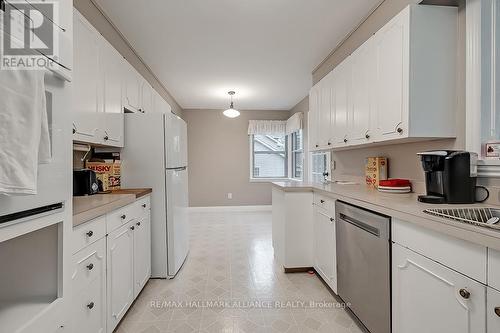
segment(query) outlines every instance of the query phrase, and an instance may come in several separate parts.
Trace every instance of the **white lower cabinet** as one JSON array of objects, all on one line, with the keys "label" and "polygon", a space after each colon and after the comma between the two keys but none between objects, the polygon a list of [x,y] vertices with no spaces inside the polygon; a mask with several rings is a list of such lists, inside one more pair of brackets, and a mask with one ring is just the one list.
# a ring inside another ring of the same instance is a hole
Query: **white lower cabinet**
[{"label": "white lower cabinet", "polygon": [[102,238],[74,255],[73,256],[73,270],[72,275],[73,297],[72,307],[73,327],[72,333],[101,333],[106,332],[106,281],[105,277],[106,265],[106,238]]},{"label": "white lower cabinet", "polygon": [[146,217],[142,218],[135,222],[134,239],[134,297],[137,297],[151,276],[151,226],[149,212]]},{"label": "white lower cabinet", "polygon": [[500,292],[492,288],[488,287],[487,296],[487,309],[486,307],[487,315],[487,329],[488,333],[493,333],[500,332]]},{"label": "white lower cabinet", "polygon": [[[151,238],[150,197],[144,197],[134,203],[75,227],[73,231],[76,243],[73,264],[72,280],[73,292],[72,312],[73,328],[70,332],[83,333],[111,333],[122,319],[133,302],[147,283],[151,275]],[[85,238],[91,232],[96,239],[89,243]]]},{"label": "white lower cabinet", "polygon": [[392,279],[392,331],[398,333],[441,333],[445,332],[462,333],[481,333],[486,332],[485,310],[486,302],[486,286],[479,283],[436,262],[394,243],[392,248],[393,252]]},{"label": "white lower cabinet", "polygon": [[315,205],[314,208],[314,268],[331,288],[337,294],[336,253],[336,234],[334,214],[329,211]]},{"label": "white lower cabinet", "polygon": [[112,332],[127,311],[134,299],[134,237],[135,221],[130,222],[115,230],[108,235],[107,250],[107,276],[108,326],[108,332]]}]

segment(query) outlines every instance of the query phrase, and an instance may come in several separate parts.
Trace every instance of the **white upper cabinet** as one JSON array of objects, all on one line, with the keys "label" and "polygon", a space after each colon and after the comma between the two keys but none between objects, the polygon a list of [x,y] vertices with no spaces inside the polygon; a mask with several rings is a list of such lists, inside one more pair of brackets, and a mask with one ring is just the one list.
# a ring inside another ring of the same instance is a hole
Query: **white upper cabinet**
[{"label": "white upper cabinet", "polygon": [[350,59],[347,59],[343,62],[333,71],[333,79],[334,103],[331,111],[334,118],[334,128],[333,128],[336,147],[346,145],[348,142],[349,135],[348,131],[349,127],[350,99],[351,67]]},{"label": "white upper cabinet", "polygon": [[375,44],[371,39],[366,42],[352,54],[352,62],[351,103],[349,111],[349,139],[352,144],[361,144],[369,142],[374,135],[376,127],[374,123],[377,115],[376,95],[377,83],[376,59],[373,55]]},{"label": "white upper cabinet", "polygon": [[153,112],[160,113],[171,113],[171,107],[163,97],[155,90],[153,90]]},{"label": "white upper cabinet", "polygon": [[319,88],[320,93],[319,96],[319,110],[318,114],[319,118],[318,135],[320,148],[327,148],[331,146],[333,142],[331,138],[331,118],[332,94],[332,88],[328,81],[325,81]]},{"label": "white upper cabinet", "polygon": [[309,140],[308,142],[310,151],[319,149],[319,121],[318,117],[319,115],[319,96],[320,98],[319,89],[319,84],[310,89],[309,101],[308,124],[308,132]]},{"label": "white upper cabinet", "polygon": [[378,131],[378,139],[384,140],[397,137],[408,131],[408,106],[407,102],[408,94],[408,61],[409,21],[408,11],[405,10],[380,30],[374,40],[375,48],[377,75],[376,94],[377,106],[379,111],[376,120]]},{"label": "white upper cabinet", "polygon": [[100,93],[99,74],[99,34],[76,9],[74,12],[74,57],[73,80],[73,140],[82,142],[99,143],[100,139],[99,127],[96,113],[100,111],[99,102],[101,97]]},{"label": "white upper cabinet", "polygon": [[[330,135],[321,134],[313,140],[312,150],[329,149],[327,137],[333,139],[332,148],[352,147],[377,142],[415,141],[428,139],[454,137],[455,133],[457,95],[456,90],[457,14],[457,8],[439,6],[409,5],[349,56],[324,78],[311,91],[310,111],[320,113],[310,115],[310,128],[324,129],[322,122],[330,117]],[[331,100],[330,115],[325,115],[326,108],[321,107],[321,101]],[[322,96],[323,92],[330,96]],[[315,103],[319,103],[319,107],[315,107]]]},{"label": "white upper cabinet", "polygon": [[153,89],[149,83],[143,79],[141,87],[141,105],[139,111],[144,113],[148,113],[153,112]]},{"label": "white upper cabinet", "polygon": [[142,79],[140,75],[131,64],[125,61],[125,67],[124,90],[123,103],[125,108],[133,112],[138,112],[140,108],[140,95],[142,87]]}]

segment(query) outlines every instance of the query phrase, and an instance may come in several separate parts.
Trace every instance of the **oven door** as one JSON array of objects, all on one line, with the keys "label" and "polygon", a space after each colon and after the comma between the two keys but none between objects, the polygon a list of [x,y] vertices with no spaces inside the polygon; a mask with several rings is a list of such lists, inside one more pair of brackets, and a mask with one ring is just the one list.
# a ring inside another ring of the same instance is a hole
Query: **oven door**
[{"label": "oven door", "polygon": [[[56,204],[63,203],[71,198],[71,154],[70,112],[71,102],[71,94],[67,87],[69,83],[64,80],[59,76],[52,72],[47,70],[45,76],[47,108],[52,152],[52,158],[49,164],[40,164],[38,167],[38,174],[37,195],[0,195],[0,222],[5,216],[26,211]],[[4,226],[11,223],[0,223],[0,227]]]}]

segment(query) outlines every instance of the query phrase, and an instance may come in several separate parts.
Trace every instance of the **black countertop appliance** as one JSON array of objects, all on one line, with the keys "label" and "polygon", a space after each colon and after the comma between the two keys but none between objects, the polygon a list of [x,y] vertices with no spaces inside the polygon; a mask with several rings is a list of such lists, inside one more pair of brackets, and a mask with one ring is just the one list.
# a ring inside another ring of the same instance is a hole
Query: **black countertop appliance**
[{"label": "black countertop appliance", "polygon": [[477,176],[477,154],[465,151],[443,150],[436,150],[419,153],[423,169],[425,173],[426,195],[422,195],[418,197],[419,201],[427,203],[444,204],[471,204],[477,202],[476,195],[476,189],[479,187],[487,191],[484,187],[480,186],[476,186]]}]

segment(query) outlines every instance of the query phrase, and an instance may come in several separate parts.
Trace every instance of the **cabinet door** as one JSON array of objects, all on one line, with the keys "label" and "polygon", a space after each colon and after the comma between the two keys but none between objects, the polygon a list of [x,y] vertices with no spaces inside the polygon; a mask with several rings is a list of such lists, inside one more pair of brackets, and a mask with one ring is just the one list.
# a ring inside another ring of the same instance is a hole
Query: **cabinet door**
[{"label": "cabinet door", "polygon": [[141,82],[142,78],[138,72],[133,67],[129,62],[125,60],[124,63],[124,81],[123,104],[125,108],[133,112],[138,112],[140,108],[140,98]]},{"label": "cabinet door", "polygon": [[356,144],[360,144],[369,142],[373,135],[371,129],[376,110],[375,103],[376,75],[376,52],[371,39],[361,46],[356,52],[352,54],[352,77],[351,90],[352,102],[349,111],[349,131],[348,136],[352,143]]},{"label": "cabinet door", "polygon": [[100,97],[99,93],[100,89],[99,78],[99,34],[83,17],[80,13],[74,10],[74,54],[73,77],[73,140],[81,142],[92,143],[100,143],[101,139],[99,133],[99,118],[97,113],[101,111],[99,107]]},{"label": "cabinet door", "polygon": [[311,89],[309,99],[308,125],[308,134],[309,150],[314,151],[319,149],[319,132],[318,128],[319,120],[319,99],[320,95],[317,85]]},{"label": "cabinet door", "polygon": [[153,111],[153,89],[149,83],[143,79],[142,81],[141,88],[141,99],[140,112],[147,113],[145,112],[149,113]]},{"label": "cabinet door", "polygon": [[122,318],[131,304],[134,298],[134,237],[132,228],[135,228],[135,219],[125,225],[108,234],[107,253],[107,320],[108,332],[112,332],[118,323]]},{"label": "cabinet door", "polygon": [[335,118],[335,136],[337,145],[345,145],[349,144],[348,129],[349,124],[348,123],[349,113],[350,105],[349,107],[350,100],[349,100],[351,76],[351,67],[350,58],[348,58],[333,70],[334,81],[333,82]]},{"label": "cabinet door", "polygon": [[124,59],[116,49],[103,38],[102,38],[99,46],[100,56],[100,71],[101,73],[100,78],[102,82],[103,90],[103,110],[107,113],[123,113],[122,89],[122,85],[124,73]]},{"label": "cabinet door", "polygon": [[336,274],[336,239],[334,218],[324,210],[318,207],[315,207],[314,220],[314,242],[315,246],[314,257],[315,257],[314,262],[315,268],[331,287],[337,293]]},{"label": "cabinet door", "polygon": [[486,287],[471,279],[397,244],[393,244],[392,289],[392,310],[393,332],[416,333],[440,333],[444,332],[465,333],[486,333],[485,311],[486,297]]},{"label": "cabinet door", "polygon": [[492,288],[488,288],[487,299],[487,332],[489,333],[500,332],[500,292]]},{"label": "cabinet door", "polygon": [[405,17],[400,15],[377,33],[374,40],[376,44],[377,54],[377,82],[376,87],[378,88],[377,101],[378,108],[377,126],[381,140],[397,138],[407,133],[408,125],[408,70],[409,66],[408,43],[408,26],[406,22]]},{"label": "cabinet door", "polygon": [[333,141],[331,141],[331,130],[330,126],[331,122],[330,115],[332,98],[331,73],[321,80],[320,92],[319,107],[318,121],[319,120],[318,128],[319,134],[319,142],[320,148],[331,148]]},{"label": "cabinet door", "polygon": [[73,323],[73,332],[78,333],[101,333],[106,331],[106,264],[105,260],[106,256],[106,240],[103,238],[95,243],[88,246],[73,256],[72,288],[73,292],[73,297],[71,302]]},{"label": "cabinet door", "polygon": [[104,120],[103,125],[103,141],[102,143],[108,146],[119,147],[124,147],[124,113],[104,113],[103,116]]},{"label": "cabinet door", "polygon": [[151,233],[150,216],[148,212],[148,215],[135,223],[134,238],[134,298],[138,295],[149,279],[151,275]]}]

